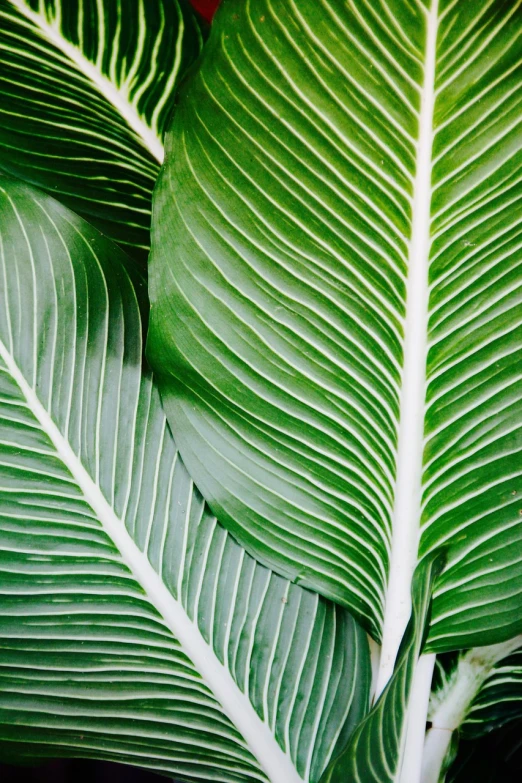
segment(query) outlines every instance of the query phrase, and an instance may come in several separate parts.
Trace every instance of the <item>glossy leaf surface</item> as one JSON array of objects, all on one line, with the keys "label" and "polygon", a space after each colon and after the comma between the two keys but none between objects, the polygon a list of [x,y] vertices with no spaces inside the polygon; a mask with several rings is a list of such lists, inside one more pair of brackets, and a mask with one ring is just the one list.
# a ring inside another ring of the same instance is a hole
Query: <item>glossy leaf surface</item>
[{"label": "glossy leaf surface", "polygon": [[379,2],[230,0],[218,11],[204,58],[183,93],[166,145],[172,151],[156,191],[152,262],[150,357],[158,371],[165,407],[187,466],[216,515],[257,558],[286,576],[349,607],[377,639],[385,637],[387,664],[390,668],[407,620],[411,578],[417,559],[447,549],[447,565],[436,586],[428,651],[498,643],[521,630],[522,548],[521,485],[521,193],[522,138],[520,126],[522,41],[519,0],[470,3],[460,0]]}]

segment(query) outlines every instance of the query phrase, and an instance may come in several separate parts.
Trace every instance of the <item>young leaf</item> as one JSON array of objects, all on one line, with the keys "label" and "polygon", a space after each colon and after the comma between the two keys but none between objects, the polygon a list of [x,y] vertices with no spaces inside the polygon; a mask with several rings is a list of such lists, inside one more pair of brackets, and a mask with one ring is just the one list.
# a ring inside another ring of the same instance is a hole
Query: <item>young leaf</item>
[{"label": "young leaf", "polygon": [[136,0],[128,4],[121,0],[0,0],[0,167],[42,187],[88,219],[110,237],[142,258],[148,250],[151,194],[163,154],[163,133],[180,76],[199,54],[202,37],[186,0]]},{"label": "young leaf", "polygon": [[76,215],[46,195],[3,175],[0,184],[0,589],[2,615],[0,737],[25,754],[55,754],[120,758],[190,780],[250,781],[270,779],[276,783],[314,782],[368,709],[370,672],[367,637],[345,611],[275,575],[254,561],[215,520],[189,478],[172,440],[152,377],[142,369],[142,314],[146,314],[145,288],[122,251]]},{"label": "young leaf", "polygon": [[158,371],[167,414],[188,468],[215,513],[252,554],[282,574],[349,607],[383,645],[381,688],[390,674],[409,613],[409,597],[421,526],[420,557],[445,547],[448,561],[435,589],[429,652],[498,643],[516,634],[522,628],[521,484],[521,185],[522,145],[520,68],[522,45],[519,0],[470,3],[465,0],[397,0],[376,4],[358,0],[229,1],[217,13],[208,47],[182,97],[166,144],[172,150],[156,190],[152,259],[150,357]]},{"label": "young leaf", "polygon": [[[409,702],[419,659],[426,635],[434,580],[442,568],[443,562],[442,556],[438,556],[429,561],[423,561],[416,570],[412,586],[412,615],[403,640],[393,675],[373,710],[362,722],[353,735],[345,751],[333,761],[321,779],[321,783],[344,783],[349,780],[358,783],[395,783],[403,763],[409,710]],[[412,780],[416,778],[406,776],[405,780]]]}]

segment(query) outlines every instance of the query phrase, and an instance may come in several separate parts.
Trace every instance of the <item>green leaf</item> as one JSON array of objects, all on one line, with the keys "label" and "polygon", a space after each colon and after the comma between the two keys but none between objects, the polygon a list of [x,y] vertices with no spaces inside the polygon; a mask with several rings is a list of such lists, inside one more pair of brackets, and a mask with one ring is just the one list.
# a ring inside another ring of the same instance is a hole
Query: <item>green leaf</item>
[{"label": "green leaf", "polygon": [[68,209],[42,193],[3,175],[0,179],[0,563],[0,738],[14,755],[71,755],[124,760],[188,780],[251,781],[270,779],[276,783],[314,782],[368,709],[370,672],[367,638],[346,611],[268,571],[252,559],[216,521],[193,484],[175,448],[151,374],[142,368],[142,319],[147,313],[145,286],[122,251]]},{"label": "green leaf", "polygon": [[77,0],[0,0],[0,167],[50,192],[143,260],[149,247],[150,202],[152,190],[163,156],[163,133],[179,78],[200,52],[201,34],[186,0]]},{"label": "green leaf", "polygon": [[150,359],[157,370],[166,411],[188,469],[218,518],[256,558],[288,577],[348,607],[383,646],[383,684],[389,676],[409,614],[411,577],[419,559],[445,548],[448,562],[436,585],[428,652],[502,642],[522,629],[521,491],[521,185],[522,145],[520,69],[522,46],[519,0],[472,3],[461,0],[391,0],[376,4],[361,0],[290,0],[282,5],[269,0],[229,0],[218,13],[201,64],[183,90],[166,145],[171,152],[156,189],[152,255]]},{"label": "green leaf", "polygon": [[[429,562],[424,562],[417,568],[412,585],[412,615],[400,649],[394,673],[376,705],[355,731],[345,751],[333,761],[321,779],[321,783],[345,783],[351,781],[358,783],[395,783],[403,762],[411,695],[418,661],[426,637],[434,581],[443,566],[442,558],[438,557]],[[406,776],[405,780],[413,780],[417,778]]]}]

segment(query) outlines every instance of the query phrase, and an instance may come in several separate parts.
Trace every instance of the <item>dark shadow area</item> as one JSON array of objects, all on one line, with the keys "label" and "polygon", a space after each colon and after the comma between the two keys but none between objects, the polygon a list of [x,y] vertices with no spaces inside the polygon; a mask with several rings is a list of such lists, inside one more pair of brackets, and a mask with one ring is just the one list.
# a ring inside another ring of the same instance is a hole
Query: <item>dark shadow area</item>
[{"label": "dark shadow area", "polygon": [[78,759],[63,759],[58,760],[46,761],[35,766],[19,766],[0,764],[0,783],[160,783],[169,779],[144,770],[116,763]]},{"label": "dark shadow area", "polygon": [[459,745],[457,757],[448,773],[446,783],[522,783],[522,719],[515,720],[496,730],[475,739],[462,739]]}]

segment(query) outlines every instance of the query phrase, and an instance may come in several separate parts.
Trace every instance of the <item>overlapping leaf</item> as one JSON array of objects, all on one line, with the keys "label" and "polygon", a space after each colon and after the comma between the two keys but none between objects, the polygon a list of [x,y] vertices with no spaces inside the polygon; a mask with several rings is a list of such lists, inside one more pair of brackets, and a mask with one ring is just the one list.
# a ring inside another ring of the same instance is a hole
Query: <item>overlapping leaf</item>
[{"label": "overlapping leaf", "polygon": [[497,664],[482,686],[466,718],[461,730],[462,736],[466,738],[479,737],[516,719],[522,718],[522,650],[518,650]]},{"label": "overlapping leaf", "polygon": [[163,156],[163,133],[179,78],[199,53],[202,37],[186,0],[102,0],[0,0],[0,167],[48,190],[129,250],[143,259],[149,246],[150,196]]},{"label": "overlapping leaf", "polygon": [[[165,406],[187,466],[218,517],[254,555],[283,574],[348,606],[379,639],[386,605],[386,632],[400,627],[421,528],[420,558],[446,547],[448,562],[435,591],[430,651],[500,642],[520,631],[522,578],[521,459],[521,198],[522,132],[520,123],[522,43],[520,0],[482,3],[342,0],[230,1],[217,14],[210,42],[199,68],[184,91],[166,144],[176,151],[161,174],[153,229],[151,358],[159,372]],[[386,592],[391,567],[393,588]]]},{"label": "overlapping leaf", "polygon": [[[202,66],[183,98],[166,143],[178,151],[161,177],[156,196],[156,222],[153,228],[151,357],[165,374],[164,398],[186,460],[216,512],[254,553],[292,578],[346,602],[371,619],[376,635],[381,622],[389,547],[401,362],[401,325],[410,213],[409,194],[414,173],[415,111],[392,90],[384,94],[385,77],[375,76],[383,90],[383,116],[405,112],[394,124],[382,121],[370,128],[371,104],[361,102],[363,67],[350,74],[357,47],[344,32],[353,24],[353,13],[342,3],[286,3],[280,12],[264,0],[260,4],[230,3],[218,12]],[[421,46],[422,20],[411,19],[411,47]]]},{"label": "overlapping leaf", "polygon": [[422,783],[439,783],[443,781],[458,752],[461,739],[480,736],[516,718],[520,712],[520,695],[517,691],[517,653],[522,643],[522,636],[516,636],[509,640],[495,645],[478,647],[456,654],[448,654],[437,659],[435,676],[433,680],[428,715],[430,726],[424,742]]},{"label": "overlapping leaf", "polygon": [[1,177],[0,266],[0,606],[2,630],[0,645],[0,737],[11,754],[56,754],[116,758],[190,780],[251,781],[315,781],[367,709],[369,686],[368,644],[364,634],[345,611],[290,583],[255,562],[217,523],[189,478],[173,442],[150,374],[142,369],[141,309],[145,301],[143,284],[136,280],[124,254],[76,215],[44,194],[6,177]]},{"label": "overlapping leaf", "polygon": [[[468,740],[479,737],[521,716],[522,710],[522,649],[516,649],[521,640],[516,637],[512,641],[499,646],[499,655],[490,655],[488,660],[488,648],[480,647],[464,652],[437,656],[428,719],[432,719],[442,703],[447,700],[452,691],[459,693],[458,702],[462,704],[464,693],[463,681],[467,681],[466,690],[470,690],[469,685],[476,681],[475,691],[471,690],[471,700],[463,705],[464,714],[458,728],[460,735]],[[473,678],[469,676],[470,663],[475,665],[478,675]]]}]

